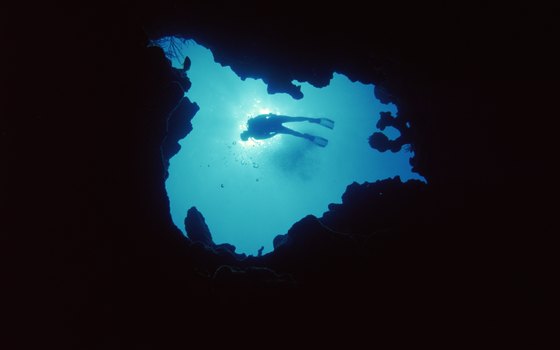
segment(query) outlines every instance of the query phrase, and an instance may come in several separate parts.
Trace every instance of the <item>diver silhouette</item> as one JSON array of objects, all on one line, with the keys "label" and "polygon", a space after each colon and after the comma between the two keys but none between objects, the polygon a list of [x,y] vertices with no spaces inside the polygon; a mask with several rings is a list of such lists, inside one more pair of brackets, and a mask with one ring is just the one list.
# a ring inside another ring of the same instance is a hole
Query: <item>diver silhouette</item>
[{"label": "diver silhouette", "polygon": [[301,122],[305,121],[318,124],[331,129],[334,129],[334,121],[326,118],[291,117],[269,113],[256,116],[247,121],[248,130],[244,131],[240,136],[243,141],[247,141],[250,137],[256,139],[265,139],[270,138],[278,134],[287,134],[306,139],[321,147],[325,147],[328,143],[327,139],[321,137],[295,131],[284,126],[283,123],[292,122]]}]

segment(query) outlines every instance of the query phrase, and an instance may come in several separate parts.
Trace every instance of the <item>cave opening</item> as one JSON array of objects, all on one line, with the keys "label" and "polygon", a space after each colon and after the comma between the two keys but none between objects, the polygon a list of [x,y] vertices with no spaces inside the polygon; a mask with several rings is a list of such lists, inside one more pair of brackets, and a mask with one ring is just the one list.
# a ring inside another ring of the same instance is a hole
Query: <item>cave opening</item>
[{"label": "cave opening", "polygon": [[[423,177],[413,172],[409,160],[414,154],[409,147],[399,148],[390,152],[380,152],[371,146],[372,133],[383,136],[385,140],[395,140],[403,135],[391,125],[379,126],[380,116],[391,118],[398,115],[398,107],[391,103],[384,104],[374,97],[374,85],[350,81],[345,75],[334,72],[329,85],[320,89],[305,82],[293,81],[301,90],[304,98],[296,99],[286,93],[269,94],[264,80],[251,78],[241,79],[231,68],[215,62],[212,52],[195,41],[166,37],[155,42],[163,49],[175,68],[182,68],[184,58],[189,57],[191,65],[186,73],[192,84],[184,95],[201,107],[192,120],[192,131],[180,142],[181,150],[169,160],[169,175],[165,184],[170,203],[171,216],[175,225],[185,233],[184,220],[189,208],[196,207],[204,217],[215,243],[228,243],[234,245],[237,253],[255,255],[272,251],[274,236],[286,233],[295,222],[310,214],[320,218],[331,203],[340,203],[347,186],[354,182],[363,183],[399,176],[403,181],[414,179],[425,181]],[[306,139],[285,134],[280,134],[267,139],[241,139],[240,134],[247,129],[247,123],[250,118],[267,113],[290,116],[304,116],[310,118],[328,118],[335,122],[332,129],[314,123],[302,122],[286,123],[287,127],[303,134],[310,134],[329,140],[324,148]]]}]

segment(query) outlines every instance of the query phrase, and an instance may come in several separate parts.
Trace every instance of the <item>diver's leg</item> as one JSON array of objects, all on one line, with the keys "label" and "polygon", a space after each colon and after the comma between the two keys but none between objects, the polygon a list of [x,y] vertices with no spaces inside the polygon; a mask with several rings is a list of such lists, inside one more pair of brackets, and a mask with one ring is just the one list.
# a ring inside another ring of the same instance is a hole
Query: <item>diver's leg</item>
[{"label": "diver's leg", "polygon": [[283,115],[269,114],[268,116],[268,120],[280,123],[293,122],[299,122],[306,121],[310,122],[319,123],[320,122],[320,118],[315,118],[287,116]]},{"label": "diver's leg", "polygon": [[326,118],[310,118],[314,120],[310,122],[319,124],[327,128],[331,129],[335,128],[334,127],[335,122],[333,120]]},{"label": "diver's leg", "polygon": [[288,116],[280,115],[274,115],[273,120],[282,123],[291,122],[295,122],[310,121],[314,120],[317,118],[297,117]]},{"label": "diver's leg", "polygon": [[326,118],[318,118],[298,117],[294,117],[293,121],[307,121],[311,123],[314,123],[319,124],[325,127],[332,129],[334,128],[334,121],[330,119]]},{"label": "diver's leg", "polygon": [[294,136],[304,138],[310,140],[311,142],[313,138],[312,136],[308,134],[304,134],[288,128],[283,126],[276,131],[279,133],[292,135]]},{"label": "diver's leg", "polygon": [[328,128],[333,129],[334,127],[334,121],[330,119],[326,118],[321,118],[299,117],[294,117],[279,115],[271,115],[270,120],[280,124],[290,122],[302,122],[307,121],[307,122],[319,124]]},{"label": "diver's leg", "polygon": [[321,147],[325,147],[328,143],[328,140],[324,138],[317,136],[312,136],[314,135],[300,133],[291,129],[283,127],[282,131],[279,131],[279,133],[283,133],[288,134],[307,139],[308,140]]},{"label": "diver's leg", "polygon": [[298,122],[306,121],[312,123],[319,123],[320,119],[316,118],[302,117],[293,117],[292,121],[300,121]]}]

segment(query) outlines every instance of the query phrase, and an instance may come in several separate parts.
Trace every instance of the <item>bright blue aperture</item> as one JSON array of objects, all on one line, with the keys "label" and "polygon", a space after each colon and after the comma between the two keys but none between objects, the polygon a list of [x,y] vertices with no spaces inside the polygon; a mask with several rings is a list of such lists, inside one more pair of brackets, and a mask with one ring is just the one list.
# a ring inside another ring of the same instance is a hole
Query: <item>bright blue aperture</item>
[{"label": "bright blue aperture", "polygon": [[[329,203],[339,203],[347,186],[353,182],[370,182],[399,175],[403,180],[424,178],[410,171],[409,158],[413,155],[405,151],[380,153],[369,146],[368,137],[375,131],[380,111],[390,111],[396,116],[396,106],[383,104],[374,98],[373,85],[354,83],[342,74],[335,74],[329,86],[321,89],[300,82],[304,98],[296,101],[287,94],[269,95],[262,80],[247,79],[243,81],[228,67],[215,63],[211,51],[189,40],[180,50],[191,59],[192,64],[188,74],[193,85],[186,95],[201,108],[192,120],[193,131],[180,142],[182,149],[170,160],[169,177],[166,183],[174,223],[184,232],[184,219],[189,208],[195,206],[204,215],[216,243],[231,243],[237,247],[237,252],[256,255],[259,248],[264,245],[264,253],[271,251],[273,238],[279,234],[285,234],[294,223],[309,214],[320,217],[327,209]],[[323,149],[307,140],[289,135],[277,135],[270,139],[241,141],[239,134],[246,129],[246,123],[249,118],[268,112],[289,116],[324,117],[335,121],[334,130],[306,122],[285,123],[288,128],[329,139],[329,144]],[[398,137],[398,130],[384,130],[389,138]],[[182,63],[176,60],[173,65],[179,68]]]}]

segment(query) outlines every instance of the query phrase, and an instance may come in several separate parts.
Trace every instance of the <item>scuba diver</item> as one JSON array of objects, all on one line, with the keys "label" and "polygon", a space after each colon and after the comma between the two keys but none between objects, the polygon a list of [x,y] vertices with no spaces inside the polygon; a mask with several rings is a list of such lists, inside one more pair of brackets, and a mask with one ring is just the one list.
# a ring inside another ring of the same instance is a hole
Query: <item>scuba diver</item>
[{"label": "scuba diver", "polygon": [[278,134],[287,134],[307,139],[308,140],[321,147],[325,147],[328,143],[327,139],[321,137],[295,131],[284,126],[283,123],[290,122],[300,122],[305,121],[321,125],[328,128],[333,129],[334,127],[334,121],[326,118],[291,117],[269,113],[256,116],[247,121],[248,129],[239,135],[243,141],[247,141],[249,137],[256,139],[265,139],[270,138]]}]

